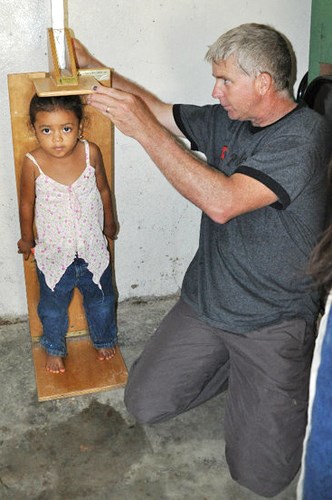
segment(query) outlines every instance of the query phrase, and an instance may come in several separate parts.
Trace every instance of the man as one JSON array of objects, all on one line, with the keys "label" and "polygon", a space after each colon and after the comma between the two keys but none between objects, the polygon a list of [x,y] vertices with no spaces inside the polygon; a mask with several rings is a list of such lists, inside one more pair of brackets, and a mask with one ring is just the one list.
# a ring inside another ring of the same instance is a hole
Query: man
[{"label": "man", "polygon": [[[274,496],[289,484],[299,468],[306,418],[308,380],[318,302],[306,272],[308,256],[324,226],[327,149],[323,119],[311,109],[297,106],[291,95],[292,58],[288,43],[282,35],[268,25],[244,24],[222,35],[209,49],[206,58],[211,64],[215,83],[212,95],[220,104],[207,106],[171,105],[162,102],[151,93],[115,73],[112,90],[98,85],[87,101],[111,119],[119,130],[138,141],[175,189],[202,210],[199,248],[185,275],[180,300],[165,318],[130,371],[124,398],[128,409],[141,423],[157,423],[195,407],[228,387],[228,395],[225,422],[226,457],[233,478],[260,495]],[[76,40],[75,46],[79,64],[90,67],[100,65]],[[204,152],[207,162],[200,160],[182,146],[174,136],[188,137],[192,149]]]}]

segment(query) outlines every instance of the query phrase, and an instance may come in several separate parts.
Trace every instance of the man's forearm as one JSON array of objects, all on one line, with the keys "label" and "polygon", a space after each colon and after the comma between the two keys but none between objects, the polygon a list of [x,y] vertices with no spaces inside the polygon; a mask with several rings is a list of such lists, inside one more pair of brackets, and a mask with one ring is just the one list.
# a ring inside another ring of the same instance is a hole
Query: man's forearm
[{"label": "man's forearm", "polygon": [[168,115],[170,106],[162,101],[156,96],[151,92],[146,89],[135,82],[114,71],[112,77],[112,87],[119,90],[136,95],[146,104],[151,111],[158,119],[162,123],[167,127],[168,125],[164,122],[165,111]]},{"label": "man's forearm", "polygon": [[229,179],[223,174],[214,169],[196,157],[181,144],[176,137],[175,137],[162,127],[152,124],[151,130],[147,130],[143,133],[137,139],[163,174],[178,192],[216,221],[224,216],[221,212],[226,209],[231,198],[228,188]]}]

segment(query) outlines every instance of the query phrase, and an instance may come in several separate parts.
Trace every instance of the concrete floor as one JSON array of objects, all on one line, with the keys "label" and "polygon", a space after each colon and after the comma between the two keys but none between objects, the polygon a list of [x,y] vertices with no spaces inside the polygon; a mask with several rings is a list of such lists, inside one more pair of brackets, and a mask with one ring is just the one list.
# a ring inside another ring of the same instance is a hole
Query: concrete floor
[{"label": "concrete floor", "polygon": [[[262,498],[241,487],[230,478],[224,456],[223,419],[225,396],[221,395],[198,408],[165,423],[153,426],[140,426],[127,414],[123,401],[123,389],[40,403],[37,400],[31,351],[28,322],[24,321],[0,326],[1,375],[0,390],[1,405],[0,420],[0,500],[73,500],[77,499],[106,500],[257,500]],[[119,335],[121,350],[128,368],[140,352],[146,340],[175,301],[175,297],[158,300],[119,303],[118,316]],[[295,480],[287,490],[275,498],[279,500],[295,500]]]}]

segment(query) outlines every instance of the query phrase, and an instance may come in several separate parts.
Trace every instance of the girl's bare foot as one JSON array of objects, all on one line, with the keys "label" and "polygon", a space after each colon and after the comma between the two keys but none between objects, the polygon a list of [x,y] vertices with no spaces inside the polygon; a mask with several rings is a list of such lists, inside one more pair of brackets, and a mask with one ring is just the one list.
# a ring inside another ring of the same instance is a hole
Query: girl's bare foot
[{"label": "girl's bare foot", "polygon": [[54,356],[47,354],[46,363],[46,371],[56,374],[63,373],[65,372],[65,368],[63,360],[63,358],[59,356]]},{"label": "girl's bare foot", "polygon": [[97,349],[98,355],[98,360],[102,361],[104,360],[108,360],[113,358],[115,354],[115,349],[114,347],[112,348],[105,348]]}]

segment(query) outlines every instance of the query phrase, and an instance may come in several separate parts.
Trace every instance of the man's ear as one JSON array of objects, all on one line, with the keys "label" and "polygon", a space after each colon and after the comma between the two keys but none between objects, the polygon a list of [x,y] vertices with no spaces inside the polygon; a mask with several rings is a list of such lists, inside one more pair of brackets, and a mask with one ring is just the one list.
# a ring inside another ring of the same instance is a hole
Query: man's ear
[{"label": "man's ear", "polygon": [[257,88],[260,95],[265,95],[272,85],[272,78],[270,74],[266,72],[262,72],[257,76],[256,81]]}]

